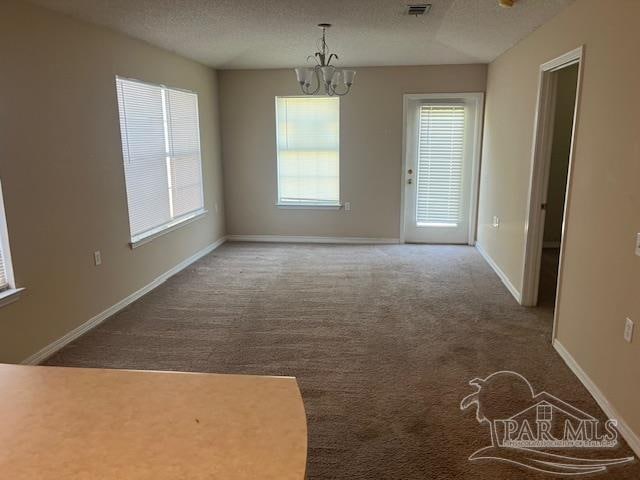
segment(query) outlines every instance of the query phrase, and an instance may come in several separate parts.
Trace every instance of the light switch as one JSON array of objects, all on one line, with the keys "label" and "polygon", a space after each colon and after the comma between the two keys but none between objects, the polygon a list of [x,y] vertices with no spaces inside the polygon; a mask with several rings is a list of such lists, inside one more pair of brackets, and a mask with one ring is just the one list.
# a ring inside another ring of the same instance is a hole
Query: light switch
[{"label": "light switch", "polygon": [[635,250],[635,254],[638,256],[640,256],[640,233],[637,233],[636,238]]},{"label": "light switch", "polygon": [[95,251],[94,254],[94,262],[95,266],[97,266],[101,265],[102,262],[101,257],[101,252],[99,251]]}]

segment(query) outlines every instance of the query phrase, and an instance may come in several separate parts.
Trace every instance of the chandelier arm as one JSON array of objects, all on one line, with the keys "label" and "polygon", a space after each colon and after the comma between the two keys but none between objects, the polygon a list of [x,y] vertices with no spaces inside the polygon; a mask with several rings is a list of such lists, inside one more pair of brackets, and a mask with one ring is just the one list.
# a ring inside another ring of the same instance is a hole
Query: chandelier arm
[{"label": "chandelier arm", "polygon": [[317,85],[315,89],[311,95],[313,95],[317,94],[320,89],[322,83],[321,79],[319,66],[315,66],[317,67],[314,67],[314,72],[316,80]]},{"label": "chandelier arm", "polygon": [[315,66],[313,70],[314,75],[316,79],[316,85],[315,89],[311,90],[312,83],[301,83],[300,85],[302,93],[306,95],[315,95],[319,91],[321,84],[319,73],[319,67]]},{"label": "chandelier arm", "polygon": [[345,90],[344,92],[340,92],[335,88],[332,86],[331,85],[331,90],[334,95],[339,96],[344,96],[348,94],[350,90],[351,86],[347,85]]}]

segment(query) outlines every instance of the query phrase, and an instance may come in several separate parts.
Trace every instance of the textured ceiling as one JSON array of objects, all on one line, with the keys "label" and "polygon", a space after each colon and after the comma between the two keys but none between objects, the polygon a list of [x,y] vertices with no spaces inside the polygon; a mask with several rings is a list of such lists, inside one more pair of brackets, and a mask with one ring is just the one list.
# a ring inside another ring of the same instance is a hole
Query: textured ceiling
[{"label": "textured ceiling", "polygon": [[323,21],[335,24],[328,34],[329,47],[340,55],[339,66],[413,65],[489,62],[552,17],[574,0],[519,0],[513,8],[500,8],[496,0],[423,0],[433,4],[430,14],[418,18],[405,15],[405,4],[421,2],[409,0],[30,0],[36,4],[70,14],[75,17],[103,25],[217,68],[259,68],[288,67],[304,64],[307,56],[315,51],[319,31],[315,25]]}]

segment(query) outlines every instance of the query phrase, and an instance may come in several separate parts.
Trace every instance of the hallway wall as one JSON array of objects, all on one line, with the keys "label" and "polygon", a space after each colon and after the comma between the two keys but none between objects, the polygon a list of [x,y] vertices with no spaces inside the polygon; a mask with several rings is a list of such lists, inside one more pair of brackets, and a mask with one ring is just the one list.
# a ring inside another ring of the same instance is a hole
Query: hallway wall
[{"label": "hallway wall", "polygon": [[[640,1],[619,0],[614,3],[595,0],[579,0],[489,65],[480,201],[478,242],[519,291],[522,283],[528,188],[530,179],[532,142],[538,85],[539,66],[581,45],[585,46],[584,70],[579,114],[577,121],[575,161],[567,208],[566,251],[558,312],[557,339],[636,435],[640,437],[640,411],[637,407],[640,394],[640,335],[630,344],[623,340],[625,318],[630,317],[640,324],[640,257],[634,255],[635,235],[640,229],[640,115],[640,92],[638,88],[640,61],[637,51],[640,38],[637,21],[640,16]],[[494,214],[501,218],[500,228],[491,227]]]}]

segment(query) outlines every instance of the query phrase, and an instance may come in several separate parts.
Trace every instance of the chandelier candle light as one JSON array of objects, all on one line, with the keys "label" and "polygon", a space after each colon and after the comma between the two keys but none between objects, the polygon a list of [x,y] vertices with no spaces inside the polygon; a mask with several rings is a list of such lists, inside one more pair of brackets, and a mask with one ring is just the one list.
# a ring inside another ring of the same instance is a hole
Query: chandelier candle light
[{"label": "chandelier candle light", "polygon": [[[295,69],[297,79],[303,93],[307,95],[313,95],[318,94],[323,86],[323,93],[320,94],[332,96],[336,95],[341,96],[348,94],[353,83],[356,72],[353,70],[344,70],[338,69],[329,63],[334,59],[338,60],[338,56],[334,53],[329,53],[326,41],[326,29],[330,28],[332,24],[322,23],[318,25],[322,30],[322,36],[319,47],[321,51],[307,57],[307,60],[313,59],[318,63],[313,67],[301,67]],[[315,77],[316,87],[312,88],[313,77]]]}]

